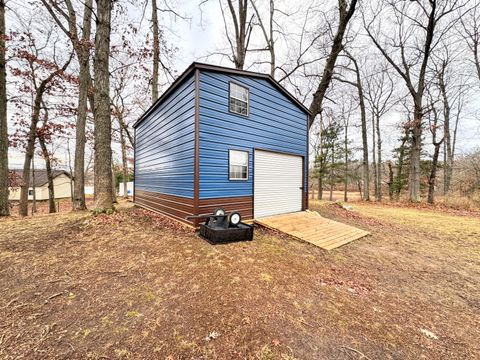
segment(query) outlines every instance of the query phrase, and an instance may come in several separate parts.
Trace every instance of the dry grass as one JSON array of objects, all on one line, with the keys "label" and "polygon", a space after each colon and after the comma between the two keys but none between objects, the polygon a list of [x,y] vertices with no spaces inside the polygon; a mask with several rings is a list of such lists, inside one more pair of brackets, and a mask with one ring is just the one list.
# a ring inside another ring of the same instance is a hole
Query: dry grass
[{"label": "dry grass", "polygon": [[447,196],[437,196],[436,202],[450,208],[459,210],[480,211],[480,191],[469,197],[461,196],[458,194],[451,194]]},{"label": "dry grass", "polygon": [[116,358],[171,359],[355,359],[364,354],[371,359],[399,358],[414,359],[479,358],[479,323],[480,233],[478,217],[436,213],[428,210],[355,204],[355,212],[347,212],[335,205],[324,203],[316,208],[322,214],[369,230],[373,235],[328,253],[312,246],[257,228],[253,242],[211,246],[189,230],[165,218],[134,208],[125,208],[113,215],[92,217],[89,213],[69,213],[23,219],[0,220],[0,358],[48,359],[53,358],[84,359]]},{"label": "dry grass", "polygon": [[[361,192],[349,191],[347,195],[348,201],[361,201],[362,199],[360,193]],[[336,190],[332,192],[332,200],[330,201],[343,201],[344,199],[344,191],[338,190]],[[311,190],[309,194],[310,198],[309,201],[311,201],[315,202],[318,195],[317,191],[313,192]],[[329,200],[330,195],[330,191],[324,190],[323,193],[322,198],[325,200]],[[313,194],[313,198],[312,200],[312,196]]]}]

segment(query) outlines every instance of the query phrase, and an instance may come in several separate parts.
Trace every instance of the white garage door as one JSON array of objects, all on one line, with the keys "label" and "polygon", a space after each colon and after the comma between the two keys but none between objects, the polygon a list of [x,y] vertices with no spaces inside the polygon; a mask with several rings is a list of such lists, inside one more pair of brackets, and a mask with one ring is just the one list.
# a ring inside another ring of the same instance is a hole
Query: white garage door
[{"label": "white garage door", "polygon": [[265,151],[255,150],[254,157],[254,217],[256,218],[278,214],[300,211],[302,210],[302,181],[303,175],[302,162],[302,157],[298,156],[282,154]]}]

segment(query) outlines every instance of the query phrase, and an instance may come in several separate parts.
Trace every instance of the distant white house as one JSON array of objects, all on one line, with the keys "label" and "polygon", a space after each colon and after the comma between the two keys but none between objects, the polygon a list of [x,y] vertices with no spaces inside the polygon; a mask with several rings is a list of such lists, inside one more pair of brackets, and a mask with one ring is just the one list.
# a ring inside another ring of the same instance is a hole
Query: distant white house
[{"label": "distant white house", "polygon": [[[31,172],[30,176],[30,180],[28,194],[28,200],[33,200],[34,189],[35,187],[35,200],[48,200],[49,197],[48,192],[48,179],[46,170],[42,169],[34,170],[34,180]],[[71,176],[67,171],[59,170],[53,170],[54,195],[56,199],[63,198],[67,198],[71,197]],[[9,187],[9,200],[20,200],[20,187]],[[12,171],[17,179],[16,181],[19,185],[23,178],[23,171],[19,169],[10,170]]]},{"label": "distant white house", "polygon": [[[133,182],[127,182],[127,195],[129,196],[133,196]],[[119,196],[124,196],[124,185],[122,181],[120,184],[119,182]]]}]

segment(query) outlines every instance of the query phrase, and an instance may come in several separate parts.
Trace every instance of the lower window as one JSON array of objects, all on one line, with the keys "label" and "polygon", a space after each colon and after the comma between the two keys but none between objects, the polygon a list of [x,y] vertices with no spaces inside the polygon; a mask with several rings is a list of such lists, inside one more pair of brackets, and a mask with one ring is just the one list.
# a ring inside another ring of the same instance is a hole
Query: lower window
[{"label": "lower window", "polygon": [[248,180],[248,163],[249,155],[248,151],[229,150],[229,180]]}]

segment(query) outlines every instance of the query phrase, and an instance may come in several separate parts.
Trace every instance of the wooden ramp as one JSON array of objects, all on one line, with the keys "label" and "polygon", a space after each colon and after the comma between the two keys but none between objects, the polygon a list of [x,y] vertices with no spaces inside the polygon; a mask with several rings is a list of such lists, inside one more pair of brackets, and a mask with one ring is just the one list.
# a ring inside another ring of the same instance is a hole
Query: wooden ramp
[{"label": "wooden ramp", "polygon": [[256,223],[265,227],[283,232],[298,239],[312,244],[327,250],[331,250],[363,237],[369,234],[369,232],[338,222],[320,216],[317,212],[304,211],[300,212],[271,216],[255,219]]}]

